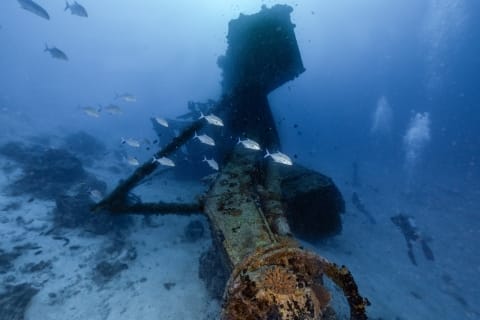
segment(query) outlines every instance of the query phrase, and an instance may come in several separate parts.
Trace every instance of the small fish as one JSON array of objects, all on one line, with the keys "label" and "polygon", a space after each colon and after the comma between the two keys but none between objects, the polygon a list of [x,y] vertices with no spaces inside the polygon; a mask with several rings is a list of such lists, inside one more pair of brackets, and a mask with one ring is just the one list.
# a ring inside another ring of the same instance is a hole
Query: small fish
[{"label": "small fish", "polygon": [[50,47],[50,49],[46,43],[44,51],[47,52],[49,52],[51,56],[52,57],[56,59],[67,61],[69,60],[67,56],[64,52],[59,49],[55,47]]},{"label": "small fish", "polygon": [[125,158],[126,162],[131,165],[134,166],[139,166],[140,164],[136,157],[129,156]]},{"label": "small fish", "polygon": [[239,137],[237,144],[239,144],[241,143],[245,148],[253,150],[261,150],[261,148],[259,144],[255,141],[247,138],[243,140],[242,141]]},{"label": "small fish", "polygon": [[211,159],[207,159],[205,155],[203,160],[203,162],[207,162],[208,165],[213,169],[217,171],[219,170],[219,168],[218,164],[213,158]]},{"label": "small fish", "polygon": [[72,15],[76,15],[82,17],[88,17],[87,11],[86,11],[84,7],[75,1],[74,2],[73,4],[69,4],[67,0],[66,5],[64,12],[65,11],[69,9],[70,9]]},{"label": "small fish", "polygon": [[103,197],[102,193],[98,190],[94,189],[89,191],[89,195],[92,201],[97,202],[97,203],[103,199]]},{"label": "small fish", "polygon": [[50,19],[48,12],[46,10],[36,3],[30,0],[18,0],[18,1],[23,9],[48,20]]},{"label": "small fish", "polygon": [[154,163],[156,162],[162,165],[167,166],[174,167],[175,165],[175,163],[170,159],[166,157],[162,157],[160,158],[153,157],[153,159],[152,163]]},{"label": "small fish", "polygon": [[266,153],[267,154],[263,157],[266,158],[270,156],[273,160],[275,162],[280,163],[286,165],[292,165],[293,163],[292,161],[287,155],[280,152],[279,151],[275,153],[270,154],[267,148]]},{"label": "small fish", "polygon": [[155,117],[155,121],[160,125],[164,126],[165,127],[169,127],[169,125],[167,121],[163,118],[159,117]]},{"label": "small fish", "polygon": [[85,114],[91,117],[98,118],[100,115],[101,108],[96,109],[92,107],[90,107],[86,106],[88,107],[83,107],[82,109]]},{"label": "small fish", "polygon": [[112,104],[109,105],[104,108],[104,109],[106,112],[112,115],[119,115],[123,113],[120,107],[116,105]]},{"label": "small fish", "polygon": [[212,114],[205,116],[201,111],[201,115],[199,119],[205,119],[209,124],[217,126],[224,126],[223,120],[218,117]]},{"label": "small fish", "polygon": [[201,143],[206,144],[212,146],[216,145],[215,144],[215,142],[212,138],[205,134],[200,135],[199,137],[195,131],[194,139],[197,138]]},{"label": "small fish", "polygon": [[135,96],[131,94],[127,93],[123,93],[125,94],[117,94],[115,95],[115,99],[119,99],[124,101],[127,102],[136,102],[137,100]]},{"label": "small fish", "polygon": [[132,147],[139,148],[140,146],[140,142],[138,140],[131,138],[121,138],[121,142],[122,144],[126,144]]}]

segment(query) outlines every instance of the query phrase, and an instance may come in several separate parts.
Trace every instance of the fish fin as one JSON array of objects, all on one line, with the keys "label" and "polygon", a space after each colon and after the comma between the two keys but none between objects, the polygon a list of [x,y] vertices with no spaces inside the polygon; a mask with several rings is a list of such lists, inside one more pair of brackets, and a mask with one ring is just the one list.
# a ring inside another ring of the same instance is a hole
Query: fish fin
[{"label": "fish fin", "polygon": [[70,3],[69,5],[68,1],[66,1],[66,6],[64,10],[65,11],[68,9],[70,9]]},{"label": "fish fin", "polygon": [[266,155],[265,153],[264,158],[268,158],[266,157],[271,156],[271,154],[270,154],[268,149],[266,147]]}]

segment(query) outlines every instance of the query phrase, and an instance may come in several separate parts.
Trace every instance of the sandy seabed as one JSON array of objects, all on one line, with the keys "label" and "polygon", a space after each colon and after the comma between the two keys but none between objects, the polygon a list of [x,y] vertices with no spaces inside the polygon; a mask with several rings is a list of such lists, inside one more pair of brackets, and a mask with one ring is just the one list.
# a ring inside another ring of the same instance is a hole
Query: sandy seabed
[{"label": "sandy seabed", "polygon": [[[4,287],[26,282],[31,284],[39,290],[25,311],[25,320],[58,320],[183,319],[216,319],[220,309],[219,302],[210,299],[198,274],[199,256],[212,244],[209,233],[195,242],[186,241],[184,231],[189,222],[200,219],[207,228],[207,221],[200,214],[188,217],[168,216],[156,216],[147,225],[142,216],[133,216],[131,229],[112,235],[94,235],[85,230],[63,229],[53,235],[47,233],[54,223],[52,213],[55,202],[32,199],[29,195],[13,197],[0,192],[0,249],[8,252],[18,245],[25,248],[8,271],[0,275],[0,284]],[[304,245],[337,264],[348,266],[357,280],[360,290],[372,303],[368,311],[371,319],[411,320],[416,319],[480,319],[480,311],[476,303],[480,295],[480,257],[477,244],[480,234],[478,215],[480,208],[480,187],[474,184],[460,192],[454,186],[465,181],[450,181],[421,187],[424,193],[406,194],[377,173],[375,180],[365,181],[362,187],[352,188],[343,172],[333,172],[333,177],[345,198],[347,206],[342,234],[315,244]],[[408,258],[405,240],[396,226],[390,221],[390,217],[401,212],[414,216],[420,229],[432,237],[431,245],[435,255],[435,261],[428,261],[423,256],[420,246],[413,246],[419,265],[413,265]],[[141,187],[142,196],[158,200],[189,199],[203,190],[201,184],[168,182],[168,187],[163,179]],[[95,268],[102,261],[119,261],[128,266],[107,280],[99,279]],[[350,203],[352,191],[357,192],[377,220],[374,225]],[[18,170],[0,174],[0,189],[4,190],[19,174]],[[105,180],[110,174],[97,166],[95,174]],[[30,268],[42,261],[45,266],[33,272]],[[116,250],[109,249],[120,241],[122,245]],[[9,161],[0,157],[0,168]]]}]

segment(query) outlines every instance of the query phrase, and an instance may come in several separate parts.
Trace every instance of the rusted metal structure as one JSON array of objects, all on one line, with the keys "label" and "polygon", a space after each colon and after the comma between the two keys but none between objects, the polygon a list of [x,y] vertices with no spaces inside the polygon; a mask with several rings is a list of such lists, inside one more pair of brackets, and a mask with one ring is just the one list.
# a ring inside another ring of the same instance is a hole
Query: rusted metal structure
[{"label": "rusted metal structure", "polygon": [[[350,318],[356,320],[367,319],[365,307],[370,303],[358,293],[358,289],[350,272],[344,266],[340,267],[311,252],[302,249],[290,230],[292,212],[293,220],[304,219],[326,221],[315,210],[330,201],[328,206],[336,217],[344,207],[339,192],[329,178],[300,166],[287,167],[263,160],[263,155],[228,142],[218,146],[217,153],[222,159],[221,170],[199,203],[188,204],[178,203],[129,203],[127,199],[129,191],[155,170],[158,164],[149,162],[141,166],[108,196],[95,206],[95,210],[105,209],[112,212],[127,213],[186,214],[204,212],[210,221],[218,259],[230,276],[225,289],[221,319],[227,320],[240,319],[336,319],[335,311],[330,304],[331,297],[323,282],[325,276],[342,289],[350,307]],[[280,143],[267,98],[269,92],[301,74],[304,69],[290,18],[291,7],[278,5],[268,9],[264,7],[259,13],[249,16],[243,15],[229,23],[228,48],[226,55],[218,60],[223,72],[223,96],[211,111],[224,118],[227,136],[246,136],[256,140],[263,146],[273,150],[280,148]],[[155,154],[157,158],[171,154],[202,128],[204,122],[196,120],[163,149]],[[310,206],[301,208],[300,201],[310,201]],[[285,208],[287,198],[294,207]],[[288,188],[288,198],[284,195]],[[335,218],[333,224],[339,223]],[[302,221],[307,224],[312,221]]]}]

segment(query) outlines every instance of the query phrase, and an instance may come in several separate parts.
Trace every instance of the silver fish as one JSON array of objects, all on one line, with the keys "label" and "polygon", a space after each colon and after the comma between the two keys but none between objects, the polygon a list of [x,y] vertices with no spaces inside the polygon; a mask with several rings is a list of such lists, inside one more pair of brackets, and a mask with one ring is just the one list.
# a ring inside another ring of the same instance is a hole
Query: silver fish
[{"label": "silver fish", "polygon": [[279,152],[280,151],[270,154],[267,148],[265,157],[263,158],[266,158],[270,156],[273,160],[275,162],[280,163],[286,165],[292,165],[293,163],[291,159],[286,154]]},{"label": "silver fish", "polygon": [[216,145],[215,144],[215,142],[212,138],[205,134],[200,135],[199,137],[195,131],[194,139],[197,138],[201,143],[206,144],[212,146]]},{"label": "silver fish", "polygon": [[153,159],[152,163],[156,162],[162,165],[167,166],[174,167],[175,165],[175,163],[170,159],[166,157],[157,158],[153,157]]},{"label": "silver fish", "polygon": [[237,145],[241,143],[245,148],[253,150],[261,150],[261,148],[259,144],[255,141],[247,138],[243,140],[242,141],[239,137]]},{"label": "silver fish", "polygon": [[203,160],[203,162],[207,162],[208,165],[213,169],[217,171],[219,170],[219,168],[218,164],[213,158],[211,159],[207,159],[205,155]]},{"label": "silver fish", "polygon": [[224,126],[223,120],[218,117],[212,114],[205,116],[201,111],[201,115],[199,119],[205,119],[209,124],[217,126]]},{"label": "silver fish", "polygon": [[86,106],[88,107],[83,107],[82,109],[85,114],[92,117],[97,118],[101,115],[100,114],[101,109],[96,109],[92,107],[90,107]]},{"label": "silver fish", "polygon": [[36,3],[30,0],[18,0],[18,1],[23,9],[48,20],[50,19],[48,12],[46,10]]},{"label": "silver fish", "polygon": [[50,47],[50,49],[46,43],[44,51],[47,52],[49,52],[52,57],[57,59],[67,61],[69,60],[67,56],[64,52],[59,49],[55,47]]},{"label": "silver fish", "polygon": [[102,193],[98,190],[94,189],[89,191],[89,195],[92,201],[97,202],[98,202],[103,199],[103,197]]},{"label": "silver fish", "polygon": [[72,15],[76,15],[82,17],[88,17],[87,11],[86,11],[84,7],[75,1],[74,0],[73,4],[69,4],[67,0],[66,2],[66,6],[64,11],[70,9]]},{"label": "silver fish", "polygon": [[117,94],[115,95],[115,99],[119,99],[124,101],[127,102],[136,102],[137,100],[135,96],[131,94],[127,93],[123,93],[125,94]]},{"label": "silver fish", "polygon": [[132,147],[139,148],[140,146],[140,142],[138,140],[131,138],[121,138],[121,142],[122,144],[126,144]]},{"label": "silver fish", "polygon": [[104,108],[104,109],[106,112],[112,115],[119,115],[123,113],[120,107],[116,105],[112,104],[109,105]]},{"label": "silver fish", "polygon": [[169,125],[167,121],[163,118],[159,117],[155,117],[155,121],[159,124],[165,127],[169,127]]},{"label": "silver fish", "polygon": [[133,166],[139,166],[140,164],[137,158],[135,157],[129,156],[128,155],[125,159],[127,163]]}]

